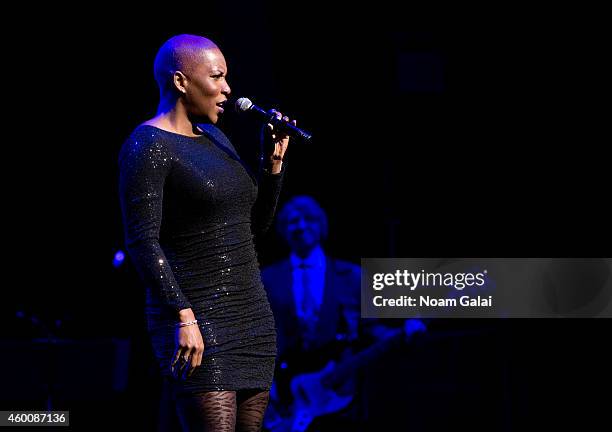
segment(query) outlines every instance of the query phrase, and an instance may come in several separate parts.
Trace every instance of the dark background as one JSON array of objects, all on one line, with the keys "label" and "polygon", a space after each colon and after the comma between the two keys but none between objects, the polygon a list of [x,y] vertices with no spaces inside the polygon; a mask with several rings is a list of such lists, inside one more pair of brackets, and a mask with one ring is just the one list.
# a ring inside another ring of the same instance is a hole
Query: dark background
[{"label": "dark background", "polygon": [[[524,256],[610,256],[608,134],[602,133],[606,99],[604,89],[605,32],[596,11],[513,9],[394,9],[377,4],[360,11],[258,1],[245,4],[205,4],[134,13],[100,6],[66,21],[41,19],[8,37],[6,104],[15,115],[5,136],[8,149],[5,167],[18,170],[7,180],[5,199],[15,219],[7,225],[7,234],[18,234],[11,256],[3,303],[3,373],[12,379],[0,394],[2,409],[44,409],[49,391],[44,382],[56,381],[51,391],[55,409],[70,409],[74,425],[91,425],[101,409],[111,409],[131,425],[152,425],[157,383],[144,330],[141,291],[129,264],[114,268],[111,260],[124,243],[117,197],[117,152],[133,127],[156,114],[157,94],[151,66],[157,48],[170,36],[181,33],[202,34],[214,40],[226,54],[233,96],[246,96],[262,107],[277,107],[315,136],[312,146],[291,145],[288,153],[289,167],[282,201],[295,194],[312,194],[328,212],[331,233],[325,248],[330,254],[358,263],[361,257]],[[610,357],[604,349],[610,328],[609,320],[557,320],[461,321],[437,323],[441,328],[488,328],[495,333],[475,344],[446,346],[424,354],[412,364],[421,377],[440,376],[446,387],[439,391],[425,379],[415,385],[382,375],[379,404],[372,416],[419,430],[468,425],[480,430],[513,430],[520,427],[590,422],[603,414],[603,400],[608,391]],[[114,337],[131,340],[125,392],[108,391],[108,353]],[[247,160],[255,160],[258,125],[229,113],[221,125]],[[264,266],[287,252],[272,232],[258,251]],[[77,341],[65,350],[48,351],[48,336]],[[390,420],[381,404],[405,415]],[[73,379],[90,384],[70,391]],[[473,383],[471,392],[459,383]]]}]

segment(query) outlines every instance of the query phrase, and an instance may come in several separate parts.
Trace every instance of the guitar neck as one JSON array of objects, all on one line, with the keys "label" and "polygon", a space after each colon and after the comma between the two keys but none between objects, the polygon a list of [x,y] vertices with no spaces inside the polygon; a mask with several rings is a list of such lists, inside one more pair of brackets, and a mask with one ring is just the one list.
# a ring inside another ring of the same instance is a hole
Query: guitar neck
[{"label": "guitar neck", "polygon": [[338,364],[334,369],[324,376],[322,381],[325,386],[334,387],[340,384],[359,370],[387,352],[393,347],[401,343],[405,333],[401,330],[397,330],[390,336],[359,353],[354,355],[349,359]]},{"label": "guitar neck", "polygon": [[[391,349],[400,344],[406,342],[414,336],[407,337],[403,330],[396,330],[388,337],[369,348],[355,355],[338,365],[324,376],[322,381],[325,386],[330,387],[334,387],[340,384],[360,369],[384,354]],[[448,331],[441,331],[419,337],[421,341],[432,342],[443,340],[480,336],[487,333],[487,330],[452,330]]]}]

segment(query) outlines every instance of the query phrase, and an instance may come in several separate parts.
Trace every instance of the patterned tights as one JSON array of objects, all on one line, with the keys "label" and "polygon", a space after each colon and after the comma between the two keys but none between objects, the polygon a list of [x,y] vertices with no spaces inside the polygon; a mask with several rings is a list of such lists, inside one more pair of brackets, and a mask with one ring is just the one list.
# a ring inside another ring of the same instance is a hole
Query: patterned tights
[{"label": "patterned tights", "polygon": [[269,392],[260,390],[250,390],[246,391],[214,391],[176,398],[176,409],[183,431],[188,432],[202,431],[209,432],[257,432],[261,430],[264,414],[269,400]]}]

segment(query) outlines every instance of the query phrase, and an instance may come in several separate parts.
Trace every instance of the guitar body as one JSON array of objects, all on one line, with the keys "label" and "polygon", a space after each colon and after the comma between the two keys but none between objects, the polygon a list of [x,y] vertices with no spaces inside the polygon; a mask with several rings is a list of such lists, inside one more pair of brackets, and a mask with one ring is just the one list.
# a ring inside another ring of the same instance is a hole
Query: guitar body
[{"label": "guitar body", "polygon": [[[346,348],[337,364],[332,361],[328,362],[322,370],[315,372],[306,372],[302,369],[300,374],[296,374],[291,377],[281,372],[277,377],[276,383],[287,391],[279,390],[276,402],[271,400],[272,407],[281,401],[290,406],[288,410],[275,410],[275,415],[265,421],[265,427],[274,432],[302,432],[306,431],[314,419],[326,415],[336,413],[348,407],[353,399],[350,386],[351,379],[357,372],[378,359],[395,347],[407,342],[415,333],[425,332],[425,325],[420,320],[406,320],[403,329],[390,330],[385,338],[356,354],[351,354],[350,350]],[[288,362],[283,370],[296,372],[296,364],[315,366],[321,359],[330,357],[320,354],[312,354],[302,353],[294,358],[296,362]]]},{"label": "guitar body", "polygon": [[353,399],[353,395],[341,395],[324,385],[325,377],[332,373],[334,368],[334,362],[329,362],[325,368],[318,372],[302,374],[293,378],[290,385],[294,403],[289,417],[270,429],[274,432],[304,432],[315,418],[325,415],[338,412],[347,407]]}]

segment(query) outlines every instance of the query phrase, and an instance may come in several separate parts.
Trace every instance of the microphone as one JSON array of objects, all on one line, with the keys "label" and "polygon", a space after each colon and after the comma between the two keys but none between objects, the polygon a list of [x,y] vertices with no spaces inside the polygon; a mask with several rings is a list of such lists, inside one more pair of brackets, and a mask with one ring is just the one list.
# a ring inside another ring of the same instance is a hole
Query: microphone
[{"label": "microphone", "polygon": [[285,133],[292,138],[298,139],[304,142],[310,142],[312,137],[309,133],[282,119],[278,119],[274,113],[266,111],[255,105],[247,98],[239,98],[235,103],[235,110],[238,112],[250,112],[257,116],[262,120],[273,125],[275,130],[279,130]]}]

